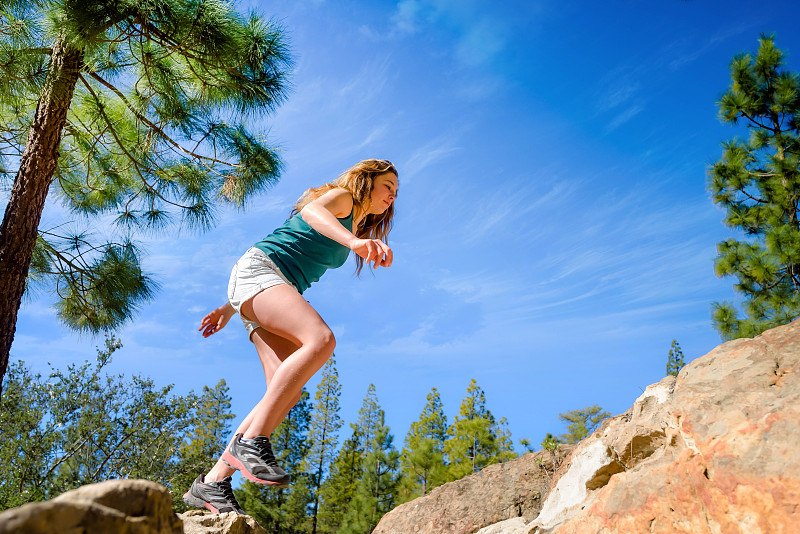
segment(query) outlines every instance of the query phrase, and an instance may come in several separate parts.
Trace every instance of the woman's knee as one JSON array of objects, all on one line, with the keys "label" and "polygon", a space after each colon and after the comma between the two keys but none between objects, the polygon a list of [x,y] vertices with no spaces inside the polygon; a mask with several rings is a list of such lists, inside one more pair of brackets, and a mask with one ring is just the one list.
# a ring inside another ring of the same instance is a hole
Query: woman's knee
[{"label": "woman's knee", "polygon": [[331,356],[334,351],[336,344],[335,336],[329,328],[325,327],[326,328],[320,328],[306,345],[313,350],[316,355],[323,357],[327,360]]}]

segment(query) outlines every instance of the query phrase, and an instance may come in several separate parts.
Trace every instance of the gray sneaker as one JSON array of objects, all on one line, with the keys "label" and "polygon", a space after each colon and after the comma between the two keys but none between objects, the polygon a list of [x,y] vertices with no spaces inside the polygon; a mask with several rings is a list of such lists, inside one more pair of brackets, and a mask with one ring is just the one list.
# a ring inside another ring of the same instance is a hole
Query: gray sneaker
[{"label": "gray sneaker", "polygon": [[273,453],[269,439],[265,436],[258,436],[246,443],[240,441],[242,434],[237,434],[229,446],[222,455],[222,459],[231,467],[240,471],[243,476],[255,483],[272,485],[279,487],[287,487],[291,477],[282,469],[278,465]]},{"label": "gray sneaker", "polygon": [[241,515],[247,515],[237,502],[231,486],[231,476],[226,477],[221,481],[216,481],[205,483],[203,475],[199,475],[192,485],[189,491],[184,494],[183,499],[186,503],[194,507],[207,509],[214,513],[235,512]]}]

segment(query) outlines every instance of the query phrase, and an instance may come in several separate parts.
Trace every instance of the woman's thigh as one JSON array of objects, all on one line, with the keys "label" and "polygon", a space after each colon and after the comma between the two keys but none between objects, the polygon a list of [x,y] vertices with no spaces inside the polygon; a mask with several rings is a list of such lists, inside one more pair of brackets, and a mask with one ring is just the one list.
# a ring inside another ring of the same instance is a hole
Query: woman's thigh
[{"label": "woman's thigh", "polygon": [[258,323],[262,328],[293,343],[298,346],[332,342],[332,335],[328,326],[315,310],[311,306],[294,288],[286,284],[282,284],[273,286],[262,291],[241,305],[241,312],[247,317]]},{"label": "woman's thigh", "polygon": [[254,344],[258,353],[264,371],[267,387],[271,382],[272,378],[282,362],[298,349],[298,346],[290,340],[268,331],[263,328],[258,328],[251,334],[251,340]]}]

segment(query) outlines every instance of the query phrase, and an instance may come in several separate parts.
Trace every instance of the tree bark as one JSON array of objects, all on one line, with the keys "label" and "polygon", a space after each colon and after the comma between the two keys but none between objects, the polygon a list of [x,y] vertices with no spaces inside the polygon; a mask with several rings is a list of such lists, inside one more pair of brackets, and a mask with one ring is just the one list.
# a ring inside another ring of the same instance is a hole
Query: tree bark
[{"label": "tree bark", "polygon": [[38,232],[38,227],[50,185],[56,169],[62,133],[83,60],[83,51],[70,46],[61,35],[54,44],[47,77],[36,111],[0,230],[0,396],[16,327],[16,321]]}]

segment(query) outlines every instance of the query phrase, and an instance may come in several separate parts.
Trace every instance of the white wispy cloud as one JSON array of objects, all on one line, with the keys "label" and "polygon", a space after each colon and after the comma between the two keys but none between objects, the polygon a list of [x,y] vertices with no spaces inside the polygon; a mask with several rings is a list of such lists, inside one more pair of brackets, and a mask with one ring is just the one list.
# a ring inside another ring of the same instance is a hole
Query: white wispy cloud
[{"label": "white wispy cloud", "polygon": [[460,131],[453,131],[438,137],[430,141],[411,152],[410,157],[402,164],[403,182],[406,183],[414,177],[420,174],[431,165],[440,161],[452,154],[460,150],[460,148],[457,143],[460,136]]}]

